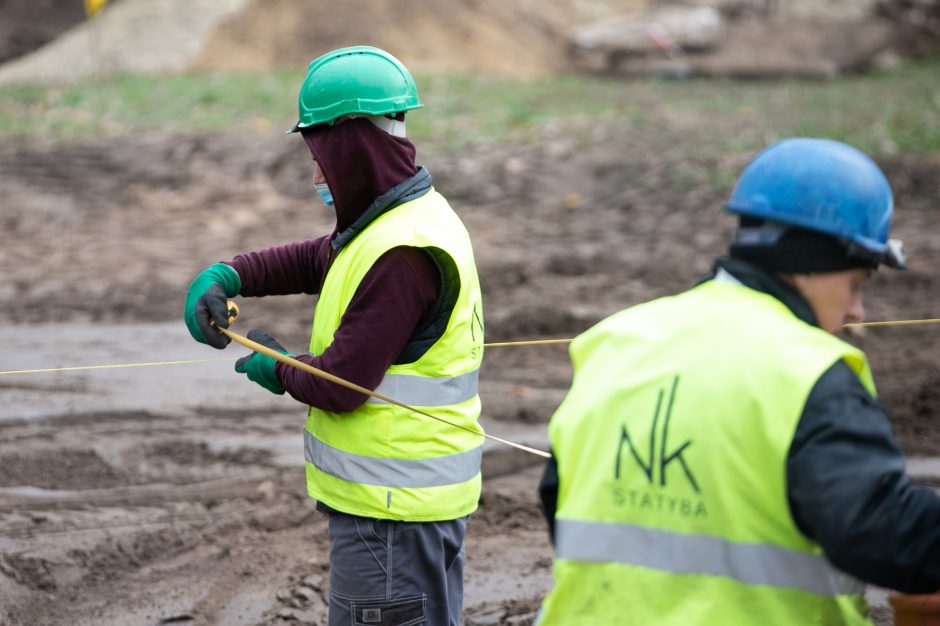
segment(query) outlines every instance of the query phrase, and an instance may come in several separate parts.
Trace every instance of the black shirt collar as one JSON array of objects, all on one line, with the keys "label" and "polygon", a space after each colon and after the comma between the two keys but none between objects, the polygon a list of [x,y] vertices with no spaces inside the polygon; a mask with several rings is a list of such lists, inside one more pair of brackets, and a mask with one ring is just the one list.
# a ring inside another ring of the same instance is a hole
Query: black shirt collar
[{"label": "black shirt collar", "polygon": [[714,278],[719,269],[729,273],[744,286],[769,295],[781,301],[796,316],[801,320],[813,326],[818,326],[816,317],[809,302],[793,287],[782,281],[773,274],[749,262],[739,259],[727,257],[716,259],[711,275],[707,278]]}]

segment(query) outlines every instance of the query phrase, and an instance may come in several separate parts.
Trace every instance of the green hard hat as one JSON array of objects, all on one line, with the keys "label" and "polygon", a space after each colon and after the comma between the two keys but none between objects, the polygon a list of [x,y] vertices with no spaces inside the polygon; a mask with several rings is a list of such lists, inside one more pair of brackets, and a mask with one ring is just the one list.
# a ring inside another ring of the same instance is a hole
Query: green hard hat
[{"label": "green hard hat", "polygon": [[384,50],[369,46],[354,46],[335,50],[319,57],[310,63],[307,74],[299,93],[299,120],[288,132],[295,132],[318,124],[335,122],[339,118],[352,114],[375,115],[394,114],[423,106],[420,102],[414,80],[407,68],[396,58]]}]

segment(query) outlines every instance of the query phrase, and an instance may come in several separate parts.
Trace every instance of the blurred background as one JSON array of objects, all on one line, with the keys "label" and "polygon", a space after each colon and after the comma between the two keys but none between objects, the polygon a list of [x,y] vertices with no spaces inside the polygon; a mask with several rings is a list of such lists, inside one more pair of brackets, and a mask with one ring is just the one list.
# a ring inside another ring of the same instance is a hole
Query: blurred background
[{"label": "blurred background", "polygon": [[[282,134],[296,119],[296,97],[309,60],[340,45],[371,44],[393,52],[414,72],[424,107],[407,116],[421,162],[471,230],[484,291],[488,341],[571,337],[618,309],[692,286],[724,251],[735,221],[720,210],[737,174],[756,152],[775,140],[796,135],[837,138],[870,153],[888,175],[896,195],[895,235],[905,240],[912,268],[906,273],[879,272],[865,296],[869,320],[940,318],[940,0],[659,0],[61,0],[0,0],[0,370],[227,357],[190,341],[180,320],[186,287],[200,269],[244,251],[328,233],[333,223],[314,193],[309,152],[298,137]],[[264,397],[223,363],[173,367],[0,376],[0,622],[16,624],[321,623],[325,614],[325,535],[323,521],[303,496],[302,413],[289,399]],[[467,624],[529,624],[550,581],[550,550],[534,496],[538,461],[497,450],[487,455],[487,489],[468,538]],[[939,483],[940,326],[874,328],[846,336],[869,353],[880,394],[919,481]],[[489,349],[482,374],[485,424],[493,432],[545,447],[545,425],[571,381],[564,347]],[[243,300],[240,330],[262,326],[295,352],[306,347],[314,298]],[[881,625],[894,623],[881,591],[870,592]]]}]

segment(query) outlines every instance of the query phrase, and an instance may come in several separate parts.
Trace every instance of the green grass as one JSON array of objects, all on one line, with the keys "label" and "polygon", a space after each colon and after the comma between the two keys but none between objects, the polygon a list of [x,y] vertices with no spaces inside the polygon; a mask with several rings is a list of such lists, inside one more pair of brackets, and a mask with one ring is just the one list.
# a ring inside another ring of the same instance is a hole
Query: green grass
[{"label": "green grass", "polygon": [[286,86],[292,82],[294,75],[285,71],[253,75],[239,73],[202,75],[124,76],[70,86],[52,87],[25,86],[0,89],[0,135],[13,135],[71,140],[80,140],[102,135],[117,136],[143,130],[164,129],[183,132],[223,130],[227,128],[249,128],[264,129],[276,123],[288,126],[293,110]]},{"label": "green grass", "polygon": [[[520,80],[484,75],[419,75],[417,79],[425,108],[409,117],[410,134],[456,149],[478,143],[529,144],[550,137],[566,137],[588,147],[600,127],[623,123],[645,137],[661,137],[663,152],[696,150],[699,156],[752,151],[780,137],[796,135],[828,136],[848,142],[876,156],[900,153],[940,153],[940,57],[889,71],[881,71],[824,82],[791,80],[765,81],[627,79],[567,76]],[[277,132],[294,122],[296,93],[304,72],[295,69],[272,72],[153,76],[127,76],[64,87],[29,86],[0,89],[0,136],[37,137],[75,141],[156,129],[184,132],[246,129],[258,132]]]},{"label": "green grass", "polygon": [[720,120],[737,118],[743,125],[754,129],[753,133],[735,133],[738,139],[752,135],[759,138],[758,146],[777,136],[825,136],[848,142],[867,152],[878,155],[902,152],[923,153],[940,153],[940,57],[907,66],[897,71],[880,70],[864,75],[847,77],[827,82],[789,80],[776,82],[736,83],[728,81],[698,81],[684,85],[663,85],[660,94],[664,99],[678,102],[677,106]]}]

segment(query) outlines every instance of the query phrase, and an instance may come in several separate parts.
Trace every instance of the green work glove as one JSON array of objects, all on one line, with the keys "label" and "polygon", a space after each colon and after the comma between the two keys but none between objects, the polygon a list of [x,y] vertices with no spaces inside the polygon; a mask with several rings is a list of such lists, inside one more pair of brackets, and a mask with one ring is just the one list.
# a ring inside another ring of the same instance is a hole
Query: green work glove
[{"label": "green work glove", "polygon": [[222,263],[216,263],[198,275],[189,288],[186,298],[184,320],[191,335],[195,340],[218,349],[224,349],[231,340],[211,327],[210,320],[220,327],[229,328],[227,299],[238,295],[241,287],[241,282],[237,272],[231,267]]},{"label": "green work glove", "polygon": [[[275,369],[277,361],[272,357],[253,351],[252,354],[238,359],[235,364],[235,371],[247,375],[248,379],[276,394],[283,394],[285,390],[278,380]],[[293,356],[277,341],[261,329],[253,329],[247,334],[247,338],[283,354]]]}]

